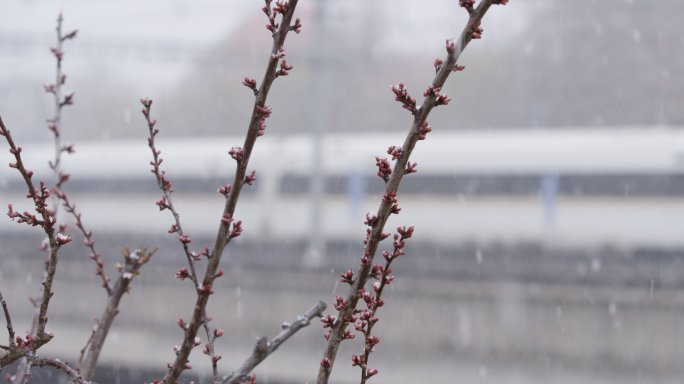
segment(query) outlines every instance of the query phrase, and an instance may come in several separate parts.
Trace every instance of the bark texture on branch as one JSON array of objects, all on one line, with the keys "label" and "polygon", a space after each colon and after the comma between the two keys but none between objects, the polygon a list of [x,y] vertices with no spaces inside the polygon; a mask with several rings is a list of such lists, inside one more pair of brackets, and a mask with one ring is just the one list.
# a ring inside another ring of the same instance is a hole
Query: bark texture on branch
[{"label": "bark texture on branch", "polygon": [[269,342],[266,337],[262,337],[257,340],[253,353],[242,365],[239,369],[222,378],[220,384],[236,384],[240,382],[249,380],[247,375],[260,363],[278,348],[282,344],[299,330],[309,325],[311,320],[315,317],[321,317],[323,312],[326,308],[326,304],[320,300],[316,305],[309,309],[304,315],[300,316],[293,323],[284,325],[282,331],[274,338]]},{"label": "bark texture on branch", "polygon": [[118,307],[122,296],[129,291],[129,285],[133,278],[138,275],[140,268],[148,261],[158,248],[156,247],[148,253],[146,248],[138,249],[132,253],[128,251],[128,248],[122,252],[125,258],[125,265],[120,267],[119,276],[108,298],[106,306],[90,342],[89,348],[81,369],[81,373],[83,378],[88,381],[92,379],[98,359],[104,343],[115,317],[119,311]]}]

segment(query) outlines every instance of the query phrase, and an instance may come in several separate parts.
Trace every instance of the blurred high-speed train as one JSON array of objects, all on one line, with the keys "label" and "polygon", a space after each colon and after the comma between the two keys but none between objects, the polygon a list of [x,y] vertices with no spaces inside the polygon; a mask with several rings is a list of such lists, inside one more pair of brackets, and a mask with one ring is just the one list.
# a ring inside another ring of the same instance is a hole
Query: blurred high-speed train
[{"label": "blurred high-speed train", "polygon": [[[479,130],[429,133],[425,141],[419,141],[410,160],[418,162],[418,173],[404,176],[398,195],[401,214],[391,216],[389,227],[415,225],[417,240],[443,245],[458,244],[539,244],[556,247],[646,247],[675,248],[684,246],[684,129],[668,127],[612,128]],[[313,231],[332,241],[362,240],[365,234],[364,216],[376,210],[385,184],[376,175],[375,156],[387,157],[387,147],[403,145],[404,134],[380,132],[326,135],[321,144],[322,161],[314,165],[314,140],[308,135],[280,136],[270,132],[258,139],[248,170],[256,170],[257,180],[253,186],[245,186],[235,216],[243,221],[243,240],[299,241],[308,239]],[[171,224],[171,216],[154,205],[161,196],[150,170],[151,155],[145,136],[137,140],[76,143],[76,154],[64,156],[63,169],[72,175],[65,188],[92,230],[164,234]],[[211,236],[217,230],[224,199],[216,190],[232,181],[235,163],[227,153],[231,147],[242,145],[243,137],[162,139],[157,139],[164,161],[162,166],[175,189],[174,198],[187,234]],[[20,176],[13,169],[1,168],[0,187],[2,202],[30,210]],[[54,154],[53,145],[27,143],[23,153],[27,167],[36,171],[35,179],[52,179],[47,163]],[[312,174],[324,180],[319,223],[312,219],[316,198],[311,195]],[[0,220],[0,231],[26,230],[6,220]]]}]

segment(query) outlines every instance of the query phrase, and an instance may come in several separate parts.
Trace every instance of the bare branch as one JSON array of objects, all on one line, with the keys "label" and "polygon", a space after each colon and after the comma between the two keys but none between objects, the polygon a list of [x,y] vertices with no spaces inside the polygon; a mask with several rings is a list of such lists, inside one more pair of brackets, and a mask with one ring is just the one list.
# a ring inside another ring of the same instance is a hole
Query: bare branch
[{"label": "bare branch", "polygon": [[129,291],[129,285],[133,278],[138,275],[140,269],[152,256],[156,252],[158,248],[156,247],[148,253],[146,248],[142,248],[130,253],[127,248],[123,252],[125,259],[125,266],[118,266],[119,272],[119,276],[112,290],[112,294],[108,298],[107,304],[103,313],[97,325],[88,349],[88,352],[81,368],[82,377],[87,380],[91,380],[101,351],[105,340],[116,315],[119,311],[118,307],[122,296]]},{"label": "bare branch", "polygon": [[326,308],[326,304],[322,301],[319,302],[311,308],[303,315],[298,317],[297,320],[290,324],[284,324],[283,329],[278,335],[269,342],[266,337],[259,338],[256,343],[253,353],[242,365],[239,369],[222,378],[220,384],[236,384],[241,381],[248,381],[247,375],[261,362],[272,353],[283,343],[300,329],[309,325],[311,320],[315,317],[321,317],[323,312]]},{"label": "bare branch", "polygon": [[[5,315],[7,325],[9,340],[9,348],[11,348],[15,346],[15,344],[14,340],[15,334],[13,328],[10,314],[3,296],[1,292],[0,293],[0,302],[2,306],[3,311]],[[0,347],[0,348],[5,349],[5,347],[1,346]]]},{"label": "bare branch", "polygon": [[160,166],[163,161],[159,156],[162,152],[155,147],[155,137],[158,133],[160,129],[154,128],[157,122],[151,119],[151,110],[152,100],[145,99],[141,99],[144,109],[142,110],[147,122],[150,135],[148,139],[148,144],[152,151],[154,161],[150,163],[153,167],[152,172],[154,173],[157,180],[158,187],[162,190],[163,196],[161,200],[156,203],[161,210],[169,209],[173,216],[175,221],[168,233],[177,233],[184,250],[190,269],[189,277],[196,285],[198,280],[194,264],[198,259],[197,255],[193,254],[190,250],[188,245],[191,241],[190,237],[183,232],[182,226],[180,220],[180,216],[173,205],[171,195],[174,191],[169,180],[165,177],[165,172],[160,169]]},{"label": "bare branch", "polygon": [[91,382],[83,378],[81,374],[75,370],[69,367],[68,363],[63,362],[58,359],[53,359],[41,358],[31,354],[27,356],[28,361],[29,359],[29,364],[39,367],[47,366],[59,369],[69,375],[72,381],[79,384],[92,384]]}]

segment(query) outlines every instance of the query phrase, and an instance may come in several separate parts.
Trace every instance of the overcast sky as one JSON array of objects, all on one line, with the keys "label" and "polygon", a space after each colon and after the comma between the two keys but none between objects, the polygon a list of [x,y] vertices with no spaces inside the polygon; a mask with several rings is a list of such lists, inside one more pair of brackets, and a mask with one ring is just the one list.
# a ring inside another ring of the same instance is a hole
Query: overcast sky
[{"label": "overcast sky", "polygon": [[[104,2],[84,0],[49,1],[45,0],[3,0],[0,11],[0,81],[10,78],[51,78],[53,72],[48,47],[55,42],[54,25],[60,10],[64,13],[64,31],[79,29],[78,38],[67,49],[66,67],[85,75],[92,71],[99,75],[124,77],[139,76],[138,82],[165,82],[183,75],[196,57],[229,36],[249,17],[259,14],[263,2],[255,0],[161,0]],[[350,0],[342,3],[330,2],[330,12],[345,12],[353,24],[356,15],[365,13],[365,8],[372,7],[386,19],[400,20],[396,27],[383,31],[378,51],[389,51],[441,47],[445,38],[459,33],[466,15],[455,0],[377,1],[372,6],[364,1]],[[522,10],[508,7],[505,16],[493,9],[488,16],[488,38],[501,40],[523,25]],[[300,1],[298,13],[316,4],[317,0]],[[151,61],[155,62],[154,68],[144,65]],[[507,30],[505,34],[496,30]]]}]

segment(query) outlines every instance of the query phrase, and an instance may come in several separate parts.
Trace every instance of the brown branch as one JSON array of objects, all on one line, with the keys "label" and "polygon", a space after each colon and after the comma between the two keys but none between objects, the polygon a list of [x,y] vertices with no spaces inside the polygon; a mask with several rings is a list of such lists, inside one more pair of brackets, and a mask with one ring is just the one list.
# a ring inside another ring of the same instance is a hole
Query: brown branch
[{"label": "brown branch", "polygon": [[14,340],[15,334],[13,328],[10,314],[3,296],[2,295],[1,290],[0,293],[0,302],[2,306],[3,311],[5,315],[7,325],[9,340],[9,346],[7,347],[11,348],[15,346],[15,342]]},{"label": "brown branch", "polygon": [[[264,133],[264,127],[263,120],[271,111],[265,104],[270,88],[276,77],[279,61],[284,55],[282,49],[287,35],[290,30],[292,19],[298,0],[290,0],[287,4],[286,9],[281,9],[282,18],[279,26],[270,25],[273,33],[273,44],[268,66],[260,87],[257,93],[248,130],[243,147],[240,149],[241,155],[239,161],[236,157],[237,165],[233,184],[230,191],[226,191],[227,197],[215,244],[209,256],[205,274],[202,282],[197,284],[198,295],[191,320],[186,329],[184,339],[176,358],[165,376],[163,381],[167,383],[174,383],[187,366],[190,353],[194,346],[194,340],[200,327],[206,323],[205,310],[211,292],[211,286],[219,271],[219,265],[224,249],[234,235],[234,230],[230,230],[231,222],[242,187],[245,183],[250,184],[254,179],[254,175],[247,175],[247,167],[256,139]],[[267,9],[270,5],[270,1],[266,1]]]},{"label": "brown branch", "polygon": [[69,367],[68,363],[60,361],[59,359],[53,359],[41,358],[31,354],[27,356],[29,363],[34,366],[41,367],[47,366],[59,369],[69,375],[72,381],[79,384],[92,384],[91,382],[83,378],[83,376],[77,371]]},{"label": "brown branch", "polygon": [[266,337],[259,338],[256,343],[253,353],[242,365],[240,368],[224,377],[220,382],[222,384],[236,384],[242,381],[248,381],[247,375],[260,363],[272,353],[283,343],[300,329],[309,325],[311,320],[315,317],[321,317],[323,312],[326,308],[326,304],[322,301],[320,301],[311,308],[303,315],[298,317],[296,321],[291,324],[283,324],[283,330],[278,335],[269,342]]},{"label": "brown branch", "polygon": [[87,380],[91,380],[101,351],[105,340],[115,317],[119,312],[118,305],[123,294],[129,292],[129,285],[133,278],[138,274],[141,267],[148,262],[152,255],[159,249],[156,247],[148,253],[146,248],[139,249],[132,253],[129,252],[127,248],[122,252],[125,258],[125,266],[119,266],[119,277],[116,282],[108,299],[106,307],[97,325],[88,349],[88,352],[81,368],[81,375]]},{"label": "brown branch", "polygon": [[[364,250],[364,255],[368,260],[358,270],[346,297],[344,309],[340,310],[335,323],[331,328],[331,333],[321,363],[317,379],[317,384],[327,384],[332,370],[340,343],[345,339],[344,334],[347,325],[343,319],[352,317],[356,308],[359,298],[358,293],[365,285],[368,280],[373,260],[380,242],[383,238],[383,231],[385,224],[393,210],[393,203],[389,200],[385,200],[380,205],[377,213],[377,217],[371,224],[371,232]],[[414,119],[412,126],[401,149],[401,153],[396,162],[392,174],[386,182],[386,191],[396,193],[402,178],[406,173],[409,158],[418,140],[425,136],[420,127],[426,128],[426,121],[430,112],[441,99],[441,104],[448,102],[435,92],[427,93],[421,107],[411,109],[411,97],[401,99],[397,93],[397,100],[403,103],[412,112]],[[456,44],[451,46],[447,42],[447,57],[437,72],[431,86],[433,90],[441,88],[450,74],[456,66],[456,62],[463,50],[473,37],[473,33],[494,0],[482,0],[478,6],[471,14],[466,26]]]}]

